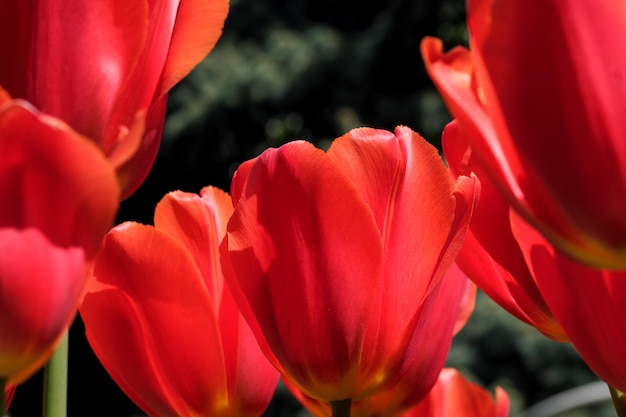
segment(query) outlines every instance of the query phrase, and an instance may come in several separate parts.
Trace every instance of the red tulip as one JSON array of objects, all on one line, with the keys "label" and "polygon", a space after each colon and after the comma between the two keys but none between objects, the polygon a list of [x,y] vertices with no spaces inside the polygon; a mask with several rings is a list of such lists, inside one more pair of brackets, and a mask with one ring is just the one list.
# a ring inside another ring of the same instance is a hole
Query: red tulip
[{"label": "red tulip", "polygon": [[167,92],[210,52],[219,37],[228,9],[228,0],[102,0],[94,1],[72,0],[23,0],[0,2],[0,32],[5,40],[0,57],[0,83],[12,96],[25,99],[44,112],[62,119],[80,133],[93,139],[116,167],[124,196],[131,194],[145,178],[154,160],[159,145],[165,112]]},{"label": "red tulip", "polygon": [[89,263],[95,256],[102,238],[112,223],[118,206],[119,190],[113,169],[94,144],[72,130],[61,121],[40,113],[23,101],[10,100],[6,92],[0,89],[0,305],[0,379],[6,379],[10,383],[19,383],[36,371],[49,357],[60,337],[74,317],[86,280]]},{"label": "red tulip", "polygon": [[542,236],[519,217],[513,215],[511,219],[513,233],[518,241],[533,275],[551,311],[582,358],[597,375],[611,386],[626,393],[626,364],[623,359],[626,348],[626,336],[623,331],[626,320],[626,305],[623,300],[626,289],[626,271],[614,271],[591,268],[572,261],[555,250]]},{"label": "red tulip", "polygon": [[[366,398],[360,401],[356,401],[351,404],[351,417],[389,417],[397,415],[421,402],[436,382],[447,356],[448,350],[444,346],[450,347],[450,328],[455,335],[465,324],[470,316],[474,306],[476,287],[467,280],[458,267],[454,264],[446,273],[438,290],[439,296],[434,300],[428,320],[423,329],[423,338],[430,341],[423,349],[418,349],[415,355],[427,357],[432,361],[431,366],[424,366],[423,361],[413,361],[403,373],[396,385],[387,391]],[[316,416],[331,416],[331,408],[327,402],[321,402],[306,395],[286,381],[287,386],[300,402]],[[458,307],[456,316],[454,312],[454,306]],[[446,330],[442,331],[442,325]]]},{"label": "red tulip", "polygon": [[106,235],[102,251],[95,261],[94,270],[95,281],[85,298],[80,309],[90,345],[111,376],[133,401],[151,416],[259,416],[268,405],[276,386],[278,375],[261,352],[249,328],[238,311],[228,289],[224,284],[219,262],[218,244],[225,232],[226,222],[232,211],[232,204],[227,193],[207,186],[199,195],[180,192],[170,193],[158,204],[155,213],[155,227],[128,222],[114,228]]},{"label": "red tulip", "polygon": [[621,302],[621,295],[626,289],[626,272],[593,269],[573,261],[558,252],[535,230],[516,214],[497,192],[494,185],[476,162],[474,154],[458,134],[457,126],[454,121],[444,131],[443,141],[444,154],[452,170],[457,174],[475,173],[481,181],[481,197],[457,261],[465,273],[494,300],[509,312],[555,340],[571,341],[586,362],[602,379],[621,390],[626,390],[626,368],[623,364],[622,353],[626,347],[626,338],[621,336],[623,324],[626,319],[626,309]]},{"label": "red tulip", "polygon": [[441,41],[429,37],[422,42],[422,52],[428,71],[481,163],[515,208],[556,246],[575,258],[599,267],[626,268],[626,152],[623,135],[626,130],[626,55],[616,52],[626,48],[626,8],[622,1],[570,0],[533,0],[529,1],[469,0],[467,10],[471,51],[458,47],[444,55]]},{"label": "red tulip", "polygon": [[509,413],[509,398],[505,391],[497,386],[495,402],[489,392],[478,385],[468,381],[456,369],[446,368],[441,373],[438,381],[425,400],[411,410],[401,415],[403,417],[507,417]]},{"label": "red tulip", "polygon": [[[403,373],[418,362],[425,375],[440,372],[439,357],[447,351],[453,328],[441,322],[439,328],[430,321],[438,316],[433,310],[439,297],[451,300],[456,296],[443,292],[442,278],[451,265],[464,237],[476,197],[478,184],[473,178],[462,177],[455,184],[448,174],[436,150],[407,127],[398,127],[394,133],[366,128],[353,130],[335,141],[326,153],[303,141],[289,143],[277,149],[270,149],[238,169],[233,180],[232,191],[236,207],[221,248],[224,273],[233,295],[265,354],[286,379],[308,395],[322,401],[358,400],[384,391],[396,384]],[[456,285],[462,286],[465,278],[459,275]],[[429,380],[415,382],[425,388]],[[428,328],[435,333],[430,337],[425,337]],[[456,318],[456,308],[449,313]]]},{"label": "red tulip", "polygon": [[467,276],[491,298],[515,317],[535,327],[545,335],[557,341],[566,341],[567,337],[553,316],[542,295],[527,265],[522,252],[511,228],[510,217],[511,207],[503,198],[481,165],[477,162],[475,152],[465,144],[464,137],[459,134],[457,121],[452,121],[444,130],[442,139],[443,153],[451,171],[455,176],[468,175],[473,172],[481,180],[481,197],[473,216],[468,233],[456,261]]}]

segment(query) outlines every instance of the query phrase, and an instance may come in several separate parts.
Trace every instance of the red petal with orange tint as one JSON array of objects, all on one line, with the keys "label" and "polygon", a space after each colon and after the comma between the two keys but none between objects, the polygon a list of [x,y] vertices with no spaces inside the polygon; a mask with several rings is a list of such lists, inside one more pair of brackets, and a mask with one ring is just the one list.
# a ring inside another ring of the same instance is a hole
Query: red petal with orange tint
[{"label": "red petal with orange tint", "polygon": [[615,2],[534,0],[530,2],[510,2],[498,0],[474,0],[467,3],[472,52],[457,47],[444,56],[441,41],[427,37],[422,43],[422,52],[428,72],[441,92],[453,115],[458,119],[464,134],[505,196],[518,211],[561,250],[591,265],[621,269],[625,266],[626,242],[626,198],[626,156],[622,138],[626,125],[622,116],[626,103],[626,87],[621,80],[626,76],[626,57],[614,53],[616,45],[607,46],[603,39],[619,39],[618,49],[626,37],[626,9],[623,3]]},{"label": "red petal with orange tint", "polygon": [[259,344],[249,326],[241,315],[227,286],[225,286],[222,295],[219,314],[219,323],[222,341],[225,347],[224,356],[230,399],[229,416],[259,416],[266,410],[275,392],[279,376],[278,371],[273,367],[259,348]]},{"label": "red petal with orange tint", "polygon": [[78,135],[61,122],[39,113],[23,102],[13,100],[0,114],[0,153],[2,161],[0,165],[0,200],[13,203],[0,205],[0,227],[36,228],[54,244],[62,247],[79,246],[85,248],[87,258],[93,257],[100,245],[101,239],[111,225],[118,207],[119,191],[113,170],[96,146],[85,138]]},{"label": "red petal with orange tint", "polygon": [[148,3],[144,1],[104,0],[95,2],[86,2],[79,0],[27,0],[18,2],[3,2],[0,6],[0,29],[3,38],[12,40],[0,52],[1,60],[12,64],[0,66],[0,83],[13,97],[26,99],[44,112],[60,118],[82,134],[99,141],[104,135],[105,128],[118,98],[119,92],[136,63],[146,39],[148,23]]},{"label": "red petal with orange tint", "polygon": [[215,188],[205,188],[203,197],[197,194],[178,191],[169,193],[160,201],[155,210],[154,223],[158,230],[167,234],[183,245],[192,256],[202,275],[214,305],[219,306],[222,295],[223,280],[219,257],[219,248],[218,243],[223,239],[227,222],[233,210],[231,200],[227,193]]},{"label": "red petal with orange tint", "polygon": [[[364,362],[385,363],[386,372],[395,374],[401,355],[390,356],[390,352],[404,352],[413,334],[418,317],[419,305],[439,282],[459,249],[458,244],[453,255],[446,257],[442,256],[449,250],[450,235],[456,235],[455,220],[457,204],[453,195],[454,183],[448,174],[436,149],[407,127],[398,127],[394,133],[367,128],[355,129],[334,141],[327,154],[355,185],[364,201],[371,207],[382,238],[384,257],[383,285],[378,295],[380,310],[372,315],[378,319],[370,323]],[[469,215],[460,227],[464,231],[467,227]],[[472,203],[460,212],[471,213]]]},{"label": "red petal with orange tint", "polygon": [[476,288],[466,277],[457,266],[453,265],[424,301],[419,311],[419,315],[411,342],[403,356],[404,362],[398,373],[397,383],[389,390],[353,403],[354,416],[376,416],[395,415],[415,405],[425,397],[434,385],[447,357],[453,336],[465,323],[473,310]]},{"label": "red petal with orange tint", "polygon": [[83,250],[77,247],[69,248],[61,248],[56,246],[39,231],[31,228],[20,230],[5,227],[0,230],[0,378],[8,378],[10,383],[20,383],[42,366],[51,354],[59,338],[73,319],[85,283],[87,268]]},{"label": "red petal with orange tint", "polygon": [[0,232],[3,248],[0,255],[0,293],[3,299],[0,308],[3,334],[0,339],[1,374],[13,382],[20,382],[42,366],[52,351],[56,342],[73,318],[85,284],[89,260],[95,256],[104,234],[111,224],[117,208],[119,192],[114,172],[95,145],[77,134],[60,121],[39,113],[22,101],[6,101],[0,109],[0,201],[8,203],[0,205]]},{"label": "red petal with orange tint", "polygon": [[146,126],[137,152],[130,158],[118,166],[125,190],[124,196],[131,194],[143,181],[154,161],[160,143],[168,91],[192,70],[212,50],[221,34],[223,25],[228,12],[228,0],[178,0],[156,1],[152,0],[148,3],[147,30],[146,39],[141,52],[137,57],[137,64],[129,74],[118,94],[118,100],[109,120],[103,144],[105,151],[109,151],[129,140],[134,142],[134,137],[119,137],[119,129],[123,126],[130,127],[139,111],[147,111]]},{"label": "red petal with orange tint", "polygon": [[456,261],[468,276],[490,297],[510,313],[556,340],[563,341],[567,339],[562,330],[552,315],[536,285],[517,242],[511,230],[509,216],[510,206],[503,198],[493,182],[482,166],[476,161],[477,157],[459,133],[458,123],[453,121],[444,128],[442,143],[445,157],[454,175],[467,175],[471,172],[475,173],[481,181],[481,198],[473,217],[470,228]]},{"label": "red petal with orange tint", "polygon": [[622,392],[626,391],[626,364],[623,359],[623,353],[626,348],[623,326],[626,321],[626,306],[622,299],[626,291],[626,271],[610,271],[591,268],[575,262],[558,253],[537,232],[517,216],[513,215],[512,220],[513,230],[547,303],[566,334],[583,359],[596,374],[610,385]]},{"label": "red petal with orange tint", "polygon": [[[626,122],[623,114],[626,107],[626,56],[614,52],[626,48],[626,5],[618,1],[572,1],[536,0],[517,2],[480,0],[468,2],[468,22],[472,35],[472,46],[481,80],[492,87],[485,90],[488,102],[498,106],[501,119],[514,142],[503,142],[506,154],[518,153],[527,183],[525,193],[536,200],[529,202],[534,210],[546,223],[544,203],[547,198],[552,199],[563,219],[551,219],[558,225],[563,222],[574,223],[578,229],[604,244],[626,247],[626,198],[626,155],[623,138]],[[546,194],[531,195],[532,190],[541,187]],[[615,43],[607,44],[605,39],[616,39]],[[503,129],[496,127],[501,137]]]},{"label": "red petal with orange tint", "polygon": [[505,391],[497,387],[495,401],[488,391],[476,384],[470,382],[466,379],[455,369],[447,368],[442,370],[437,383],[426,399],[416,407],[401,415],[401,417],[446,417],[450,416],[461,417],[507,417],[509,413],[509,398]]},{"label": "red petal with orange tint", "polygon": [[267,407],[274,391],[279,374],[269,363],[261,351],[250,329],[239,312],[229,291],[225,286],[220,265],[218,246],[226,231],[226,224],[233,210],[231,199],[227,193],[214,187],[205,187],[200,195],[178,191],[167,194],[157,206],[155,213],[155,225],[158,230],[168,234],[184,246],[194,259],[201,272],[214,305],[219,306],[218,318],[221,340],[224,347],[224,365],[227,378],[230,402],[229,407],[230,415],[251,416],[260,415]]},{"label": "red petal with orange tint", "polygon": [[341,399],[351,395],[355,382],[354,367],[361,353],[365,327],[369,319],[381,284],[382,248],[379,230],[369,208],[361,199],[351,182],[322,151],[305,142],[293,142],[276,149],[270,149],[260,156],[250,171],[244,190],[228,226],[228,233],[222,249],[222,257],[228,257],[225,276],[242,311],[263,348],[269,346],[273,352],[265,352],[277,367],[281,367],[297,381],[321,397]]},{"label": "red petal with orange tint", "polygon": [[[398,296],[398,288],[402,288],[419,300],[427,294],[429,288],[437,283],[431,281],[454,218],[455,201],[452,195],[454,185],[447,173],[437,150],[416,133],[405,127],[398,127],[394,133],[366,128],[354,130],[334,141],[327,154],[352,181],[366,203],[372,210],[381,234],[385,253],[385,298]],[[382,302],[400,310],[388,312],[402,321],[403,312],[414,309],[414,297],[411,302],[390,299]],[[409,246],[414,253],[419,253],[420,257],[408,257],[406,251]]]},{"label": "red petal with orange tint", "polygon": [[145,178],[154,161],[161,138],[168,91],[210,52],[219,37],[228,9],[228,0],[199,1],[195,0],[134,1],[110,0],[87,2],[76,0],[25,0],[21,2],[3,2],[0,6],[0,34],[11,41],[0,53],[0,61],[12,64],[0,66],[0,84],[13,96],[27,100],[41,110],[64,121],[82,134],[93,139],[111,160],[118,172],[125,197],[132,193]]},{"label": "red petal with orange tint", "polygon": [[112,230],[106,237],[103,249],[94,266],[96,284],[84,300],[80,313],[87,324],[87,338],[101,361],[116,381],[134,401],[151,414],[160,415],[213,415],[228,407],[228,392],[216,308],[212,302],[201,275],[192,258],[182,246],[167,235],[149,226],[126,223]]},{"label": "red petal with orange tint", "polygon": [[258,157],[246,161],[240,164],[233,176],[231,183],[231,187],[230,191],[232,200],[235,207],[244,191],[245,184],[252,169],[258,158]]},{"label": "red petal with orange tint", "polygon": [[476,288],[461,271],[457,265],[452,265],[443,278],[424,302],[411,343],[408,348],[402,372],[403,376],[399,385],[392,389],[399,391],[393,395],[393,401],[398,408],[405,408],[414,404],[427,394],[436,380],[446,360],[454,333],[464,325],[473,310]]},{"label": "red petal with orange tint", "polygon": [[421,52],[427,71],[441,94],[454,117],[459,120],[464,135],[481,158],[481,162],[490,168],[490,173],[500,182],[510,187],[509,192],[519,198],[524,198],[521,192],[517,187],[517,182],[514,174],[521,171],[519,161],[512,158],[516,155],[511,155],[506,158],[500,142],[510,139],[499,137],[495,130],[493,117],[485,107],[482,85],[478,86],[475,73],[475,64],[472,54],[465,48],[457,47],[444,54],[442,40],[426,36],[421,43]]},{"label": "red petal with orange tint", "polygon": [[180,0],[176,16],[176,20],[172,35],[167,58],[163,72],[161,84],[158,96],[166,93],[195,67],[201,61],[210,53],[221,35],[223,26],[229,10],[229,0]]}]

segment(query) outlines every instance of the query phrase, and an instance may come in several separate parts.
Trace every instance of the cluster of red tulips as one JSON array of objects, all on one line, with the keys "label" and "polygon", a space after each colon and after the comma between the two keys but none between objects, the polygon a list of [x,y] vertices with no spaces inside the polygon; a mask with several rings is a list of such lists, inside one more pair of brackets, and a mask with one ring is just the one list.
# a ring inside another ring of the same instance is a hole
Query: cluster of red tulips
[{"label": "cluster of red tulips", "polygon": [[230,193],[208,186],[198,194],[177,191],[167,194],[155,208],[154,226],[127,222],[111,228],[120,202],[140,186],[153,163],[160,140],[168,91],[208,54],[218,40],[228,9],[228,0],[26,0],[0,2],[0,29],[12,39],[3,43],[0,79],[0,387],[5,387],[4,410],[15,388],[47,362],[79,310],[92,349],[119,387],[150,416],[261,416],[273,395],[279,378],[313,415],[339,417],[507,417],[509,397],[499,388],[494,396],[451,369],[443,369],[452,339],[471,315],[477,285],[506,310],[554,340],[571,342],[591,369],[610,386],[618,413],[626,416],[625,307],[619,296],[626,293],[626,92],[626,7],[621,0],[467,0],[470,48],[457,47],[444,54],[439,39],[425,38],[420,47],[427,70],[455,118],[442,133],[445,164],[436,149],[406,126],[389,131],[366,128],[351,130],[323,151],[304,141],[290,142],[241,164],[233,177]]}]

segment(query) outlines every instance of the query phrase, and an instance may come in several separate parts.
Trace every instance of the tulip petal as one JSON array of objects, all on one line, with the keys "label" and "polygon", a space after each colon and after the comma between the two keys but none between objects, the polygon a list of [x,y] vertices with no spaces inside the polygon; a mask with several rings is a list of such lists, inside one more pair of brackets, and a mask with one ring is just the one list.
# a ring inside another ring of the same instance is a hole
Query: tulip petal
[{"label": "tulip petal", "polygon": [[626,340],[623,336],[623,325],[626,320],[626,307],[623,301],[623,296],[626,292],[626,271],[611,271],[591,268],[575,262],[556,252],[539,233],[517,216],[513,215],[511,221],[513,229],[537,282],[551,310],[578,352],[593,371],[611,386],[621,391],[626,391],[626,364],[623,360],[623,353],[626,349]]},{"label": "tulip petal", "polygon": [[184,77],[201,61],[206,57],[213,48],[221,35],[223,26],[228,13],[229,5],[228,0],[181,0],[177,12],[176,20],[161,83],[160,92],[156,95],[162,95],[168,91]]},{"label": "tulip petal", "polygon": [[473,57],[467,49],[461,47],[457,47],[444,54],[442,40],[426,36],[421,43],[421,51],[428,73],[442,95],[453,116],[459,121],[463,133],[481,159],[481,163],[490,167],[491,173],[500,182],[510,187],[510,192],[518,198],[524,198],[523,194],[517,184],[515,173],[522,171],[520,161],[515,159],[516,155],[507,155],[506,159],[501,143],[510,139],[507,137],[498,137],[494,126],[495,122],[486,111],[483,98],[482,85],[477,86]]},{"label": "tulip petal", "polygon": [[136,65],[121,87],[105,133],[102,145],[108,155],[119,147],[128,149],[137,143],[136,136],[118,134],[121,128],[129,128],[142,112],[148,111],[145,133],[139,132],[141,140],[138,149],[129,159],[117,158],[117,165],[125,192],[124,197],[130,195],[142,183],[154,161],[160,143],[168,91],[194,68],[213,48],[219,37],[228,11],[228,0],[178,0],[170,1],[150,2],[146,40]]},{"label": "tulip petal", "polygon": [[31,228],[21,230],[0,227],[0,377],[9,379],[9,383],[20,383],[35,372],[48,359],[60,337],[72,320],[85,284],[87,268],[83,250],[77,247],[67,248],[58,247],[39,231]]},{"label": "tulip petal", "polygon": [[[398,127],[394,133],[366,128],[356,129],[334,141],[327,154],[347,176],[352,180],[364,201],[371,207],[383,240],[385,262],[383,285],[379,294],[381,311],[372,314],[380,320],[370,323],[370,337],[373,358],[367,357],[373,363],[387,362],[390,373],[394,374],[394,363],[388,352],[404,351],[412,335],[417,317],[415,305],[421,303],[439,282],[456,254],[446,257],[442,256],[449,248],[449,238],[458,232],[452,229],[456,214],[456,203],[453,193],[455,187],[435,148],[410,129],[405,127]],[[468,216],[461,228],[465,230],[469,221]],[[471,204],[465,209],[471,214]],[[413,254],[407,253],[409,247]]]},{"label": "tulip petal", "polygon": [[426,298],[420,309],[420,318],[416,325],[412,340],[404,357],[404,362],[395,379],[397,383],[389,390],[363,399],[354,403],[352,409],[354,416],[393,416],[414,406],[428,394],[437,380],[448,354],[453,334],[463,326],[473,309],[476,289],[458,267],[454,264]]},{"label": "tulip petal", "polygon": [[306,386],[313,396],[341,399],[351,396],[355,380],[355,366],[360,355],[365,329],[381,283],[382,251],[380,233],[369,208],[361,199],[351,182],[322,151],[305,142],[293,142],[276,149],[270,149],[261,155],[250,171],[243,193],[231,218],[221,257],[228,257],[224,273],[233,295],[263,348],[269,346],[273,352],[264,351],[275,366],[294,378],[293,383]]},{"label": "tulip petal", "polygon": [[201,275],[192,258],[183,247],[167,235],[151,227],[132,223],[126,223],[112,230],[106,237],[102,251],[94,266],[96,284],[85,297],[81,310],[86,326],[88,340],[102,363],[116,381],[132,399],[148,412],[155,415],[218,415],[229,407],[221,343],[215,309]]},{"label": "tulip petal", "polygon": [[63,120],[82,134],[94,138],[102,138],[106,124],[115,104],[117,94],[134,66],[146,39],[148,20],[148,5],[146,1],[105,0],[94,2],[86,2],[79,0],[54,0],[50,1],[26,0],[18,2],[3,2],[0,6],[0,26],[3,38],[11,40],[2,51],[2,62],[11,62],[11,65],[0,65],[0,84],[7,88],[12,96],[25,99],[34,104],[42,111]]},{"label": "tulip petal", "polygon": [[[395,133],[365,128],[353,130],[333,142],[328,154],[353,182],[365,202],[371,207],[382,236],[385,253],[385,299],[399,294],[398,287],[420,298],[426,297],[428,288],[436,284],[422,277],[431,278],[443,249],[455,213],[455,201],[452,195],[454,187],[435,148],[407,127],[398,127]],[[404,297],[404,301],[388,299],[391,314],[402,320],[404,310],[413,310],[415,299]],[[405,247],[411,247],[420,257],[406,257]],[[426,217],[420,213],[430,213]]]},{"label": "tulip petal", "polygon": [[[0,106],[2,106],[9,102],[12,99],[9,93],[0,85]],[[1,112],[1,107],[0,110]]]},{"label": "tulip petal", "polygon": [[232,202],[228,194],[214,187],[205,187],[201,192],[201,196],[192,193],[172,192],[166,195],[157,206],[155,212],[155,227],[160,231],[166,233],[182,244],[193,257],[203,276],[214,305],[219,306],[219,324],[221,339],[224,346],[238,347],[235,349],[225,349],[224,354],[225,373],[228,378],[230,415],[260,415],[267,407],[275,389],[279,374],[270,364],[260,350],[249,327],[239,312],[228,289],[224,287],[217,242],[221,240],[226,231],[226,224],[233,210]]},{"label": "tulip petal", "polygon": [[213,187],[203,189],[202,197],[197,194],[177,191],[169,193],[160,201],[155,210],[154,223],[158,230],[167,234],[183,245],[192,256],[202,275],[215,306],[219,306],[222,295],[223,280],[220,266],[218,242],[222,240],[226,230],[226,223],[233,209],[231,200],[227,193]]},{"label": "tulip petal", "polygon": [[[521,2],[483,1],[468,2],[468,17],[479,74],[492,88],[486,89],[487,102],[497,103],[511,137],[515,138],[514,149],[507,150],[507,154],[518,153],[531,185],[541,184],[562,212],[584,230],[603,242],[619,244],[626,234],[626,201],[623,197],[626,186],[626,145],[623,140],[626,123],[622,113],[626,105],[626,56],[614,52],[626,47],[626,4],[616,1],[605,1],[600,5],[594,1],[574,1],[536,0]],[[588,172],[582,166],[593,167],[593,181],[589,181]],[[542,199],[530,204],[539,208],[546,197],[542,194]],[[606,39],[616,39],[616,43],[606,46]],[[550,65],[528,65],[539,61]]]},{"label": "tulip petal", "polygon": [[[614,53],[616,45],[602,47],[606,38],[625,39],[626,7],[620,2],[603,2],[601,6],[592,1],[575,2],[559,1],[506,2],[498,0],[474,0],[467,3],[472,52],[457,47],[443,56],[441,42],[430,37],[422,42],[422,53],[428,71],[479,157],[514,207],[560,249],[589,264],[602,267],[623,268],[625,264],[626,201],[623,197],[626,187],[626,148],[621,136],[626,126],[621,110],[626,106],[626,86],[621,80],[625,77],[626,58]],[[592,167],[593,175],[589,171],[580,167]],[[550,65],[535,65],[539,61]]]},{"label": "tulip petal", "polygon": [[233,176],[230,192],[233,203],[236,206],[243,193],[245,184],[252,169],[258,158],[258,157],[246,161],[239,165]]},{"label": "tulip petal", "polygon": [[[477,291],[477,286],[470,281],[465,284],[466,288],[462,295],[460,302],[459,310],[453,330],[453,334],[455,337],[457,333],[464,328],[474,311]],[[451,274],[462,273],[465,278],[467,278],[466,274],[460,270],[457,264],[454,264],[447,273],[446,276]],[[457,269],[460,272],[456,272]]]},{"label": "tulip petal", "polygon": [[200,194],[202,200],[206,205],[208,209],[215,213],[215,219],[217,235],[217,242],[221,242],[226,233],[227,228],[227,224],[234,209],[231,198],[227,193],[220,189],[212,186],[208,186],[201,189]]},{"label": "tulip petal", "polygon": [[464,325],[469,316],[467,310],[473,308],[476,290],[474,285],[470,282],[457,265],[453,264],[446,273],[444,277],[424,302],[414,335],[408,348],[402,371],[402,385],[392,397],[397,409],[406,408],[415,404],[427,394],[435,383],[448,355],[454,332]]},{"label": "tulip petal", "polygon": [[426,399],[416,407],[401,416],[404,417],[443,417],[447,416],[464,417],[507,417],[509,413],[509,398],[505,391],[498,387],[496,389],[496,396],[495,403],[488,391],[478,385],[468,381],[456,369],[447,368],[442,370],[437,383]]},{"label": "tulip petal", "polygon": [[273,396],[279,377],[279,373],[270,363],[260,349],[253,333],[238,309],[227,285],[223,291],[220,306],[219,323],[223,346],[237,346],[237,349],[226,349],[224,353],[225,367],[228,378],[230,404],[229,411],[229,416],[259,416],[265,411]]},{"label": "tulip petal", "polygon": [[0,114],[0,146],[3,162],[0,166],[0,201],[13,203],[0,205],[0,227],[37,228],[56,245],[61,247],[80,246],[84,248],[88,259],[93,257],[100,245],[102,237],[111,225],[118,206],[119,191],[113,170],[96,146],[85,138],[78,135],[61,122],[41,114],[24,102],[12,101]]},{"label": "tulip petal", "polygon": [[476,160],[476,155],[460,134],[458,123],[453,121],[444,128],[442,139],[444,154],[452,172],[455,176],[468,174],[473,171],[481,181],[481,199],[473,216],[471,225],[457,259],[458,263],[466,274],[491,298],[515,317],[535,327],[549,337],[565,342],[567,338],[553,317],[536,285],[517,242],[512,232],[509,218],[510,206],[503,198],[493,182],[480,164]]},{"label": "tulip petal", "polygon": [[[442,95],[450,111],[458,121],[461,132],[473,149],[480,164],[489,168],[489,173],[512,205],[546,233],[551,233],[555,239],[564,240],[547,227],[544,222],[561,225],[567,235],[576,235],[563,222],[563,217],[553,198],[545,189],[542,183],[537,183],[534,187],[522,189],[521,183],[527,182],[525,168],[516,151],[497,104],[487,102],[487,91],[491,91],[491,86],[488,81],[477,68],[479,64],[472,54],[465,48],[457,47],[443,55],[443,43],[439,39],[427,37],[421,42],[421,51],[428,73]],[[534,218],[529,201],[537,201],[543,199],[543,219]]]}]

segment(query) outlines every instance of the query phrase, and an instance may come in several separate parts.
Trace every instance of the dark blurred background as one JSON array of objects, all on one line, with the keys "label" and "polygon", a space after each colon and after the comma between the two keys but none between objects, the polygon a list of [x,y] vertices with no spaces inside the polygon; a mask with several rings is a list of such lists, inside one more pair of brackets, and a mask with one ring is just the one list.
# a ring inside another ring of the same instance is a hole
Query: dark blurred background
[{"label": "dark blurred background", "polygon": [[[467,43],[463,0],[393,0],[385,2],[366,2],[352,0],[231,0],[231,11],[221,39],[213,52],[195,71],[171,92],[162,146],[153,170],[144,185],[121,206],[118,222],[129,220],[151,223],[154,206],[166,192],[178,189],[197,193],[205,185],[215,185],[228,190],[230,179],[239,163],[257,155],[263,150],[297,138],[306,139],[321,147],[354,127],[367,126],[392,130],[399,124],[408,125],[438,147],[442,128],[451,119],[425,72],[419,52],[419,42],[426,34],[443,38],[446,48]],[[518,322],[480,294],[475,315],[455,340],[449,362],[474,380],[492,389],[496,384],[506,388],[512,400],[512,416],[536,402],[566,389],[596,380],[570,346],[549,341],[533,329]],[[142,414],[115,385],[97,361],[86,342],[82,323],[78,318],[71,330],[70,356],[69,417],[114,416],[126,417]],[[10,412],[15,417],[41,416],[41,372],[17,390]],[[285,390],[279,388],[266,416],[306,416]],[[604,410],[579,410],[570,416],[612,415]]]}]

